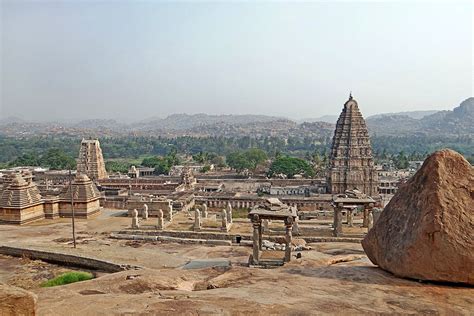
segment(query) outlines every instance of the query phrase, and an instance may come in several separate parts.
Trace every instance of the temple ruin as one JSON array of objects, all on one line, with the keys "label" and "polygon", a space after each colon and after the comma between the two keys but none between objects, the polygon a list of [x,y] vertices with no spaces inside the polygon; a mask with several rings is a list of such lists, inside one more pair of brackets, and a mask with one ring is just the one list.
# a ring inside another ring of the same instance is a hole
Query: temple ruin
[{"label": "temple ruin", "polygon": [[79,154],[77,161],[77,172],[82,174],[86,174],[91,180],[95,181],[100,179],[104,179],[108,178],[103,157],[102,152],[100,145],[99,140],[89,140],[83,139],[81,143]]},{"label": "temple ruin", "polygon": [[328,180],[328,189],[333,194],[338,194],[343,193],[347,190],[351,190],[355,189],[370,196],[374,196],[378,194],[378,188],[377,173],[374,168],[374,163],[368,130],[363,117],[359,110],[357,101],[350,95],[349,99],[345,104],[337,122],[331,149],[329,177]]}]

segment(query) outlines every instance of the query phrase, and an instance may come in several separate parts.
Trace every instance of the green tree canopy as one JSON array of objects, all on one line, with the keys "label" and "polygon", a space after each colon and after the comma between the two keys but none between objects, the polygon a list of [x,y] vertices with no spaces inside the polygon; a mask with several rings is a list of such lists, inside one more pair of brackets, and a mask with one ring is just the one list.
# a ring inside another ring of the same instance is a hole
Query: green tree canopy
[{"label": "green tree canopy", "polygon": [[146,167],[151,167],[155,168],[155,174],[159,175],[164,174],[168,174],[172,167],[180,163],[180,160],[177,154],[176,149],[172,149],[168,155],[161,157],[157,156],[144,158],[141,164]]},{"label": "green tree canopy", "polygon": [[306,161],[302,159],[293,157],[281,155],[275,159],[272,163],[269,170],[268,175],[271,177],[277,174],[284,174],[289,178],[293,178],[296,174],[301,174],[307,177],[311,177],[314,176],[314,171],[310,164]]},{"label": "green tree canopy", "polygon": [[268,159],[267,155],[262,149],[253,148],[245,151],[232,152],[226,157],[227,163],[230,167],[240,172],[246,169],[252,170],[263,163]]},{"label": "green tree canopy", "polygon": [[76,163],[75,159],[65,153],[63,150],[54,148],[49,150],[46,154],[41,157],[40,162],[40,166],[45,166],[51,169],[57,170],[68,169],[75,169]]}]

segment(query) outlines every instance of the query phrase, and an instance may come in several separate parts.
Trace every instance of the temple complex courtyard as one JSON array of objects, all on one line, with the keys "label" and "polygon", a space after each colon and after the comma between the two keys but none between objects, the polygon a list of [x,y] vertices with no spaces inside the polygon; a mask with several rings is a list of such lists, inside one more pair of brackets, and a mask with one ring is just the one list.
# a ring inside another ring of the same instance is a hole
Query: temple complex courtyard
[{"label": "temple complex courtyard", "polygon": [[[224,245],[207,245],[154,241],[115,239],[111,237],[114,232],[130,230],[131,218],[122,216],[126,211],[104,210],[92,220],[76,220],[77,248],[71,246],[71,220],[63,218],[38,222],[24,226],[0,225],[0,235],[1,245],[72,254],[138,267],[121,272],[111,273],[96,271],[96,279],[52,288],[41,288],[40,284],[45,279],[37,275],[53,276],[68,270],[82,270],[23,258],[0,256],[0,281],[7,284],[25,288],[38,296],[38,315],[52,315],[171,314],[253,314],[258,315],[281,314],[365,314],[381,313],[471,315],[474,304],[472,287],[419,281],[398,278],[374,266],[368,259],[359,242],[311,242],[307,244],[309,250],[301,251],[301,258],[294,258],[283,266],[269,269],[251,268],[247,266],[249,257],[252,252],[251,243]],[[228,233],[251,234],[252,227],[248,220],[244,221],[234,220],[234,226]],[[183,212],[173,221],[191,229],[193,221]],[[154,225],[157,219],[149,218],[145,224]]]}]

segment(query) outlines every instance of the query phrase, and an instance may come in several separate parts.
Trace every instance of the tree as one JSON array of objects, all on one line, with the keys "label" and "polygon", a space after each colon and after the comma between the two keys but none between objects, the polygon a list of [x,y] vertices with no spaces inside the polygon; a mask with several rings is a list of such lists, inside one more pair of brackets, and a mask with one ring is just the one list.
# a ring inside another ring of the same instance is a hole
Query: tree
[{"label": "tree", "polygon": [[402,150],[398,155],[394,157],[394,163],[396,168],[399,169],[404,169],[408,168],[409,164],[409,162],[408,158]]},{"label": "tree", "polygon": [[23,154],[23,155],[10,162],[9,165],[10,167],[23,166],[39,166],[40,164],[40,159],[38,159],[35,155],[27,153],[28,154]]},{"label": "tree", "polygon": [[132,163],[120,161],[106,161],[105,164],[106,170],[109,172],[113,172],[128,173],[129,168],[131,167]]},{"label": "tree", "polygon": [[314,171],[310,164],[306,161],[302,159],[293,157],[285,156],[280,156],[274,160],[271,165],[268,174],[271,177],[277,174],[283,174],[292,179],[295,175],[300,174],[304,175],[306,177],[310,177],[314,176]]},{"label": "tree", "polygon": [[248,150],[230,153],[227,157],[227,164],[232,168],[240,172],[246,169],[250,169],[253,170],[263,163],[268,159],[267,155],[262,149],[253,148]]},{"label": "tree", "polygon": [[211,159],[210,162],[216,166],[219,167],[225,167],[226,165],[225,160],[223,156],[219,156],[217,155]]},{"label": "tree", "polygon": [[253,148],[244,152],[244,156],[249,160],[251,165],[251,169],[257,169],[255,168],[265,162],[268,158],[266,153],[263,150],[255,148]]},{"label": "tree", "polygon": [[233,152],[228,155],[226,159],[227,163],[231,168],[236,170],[237,172],[241,172],[245,170],[246,169],[250,169],[252,165],[251,165],[250,161],[248,161],[242,152]]},{"label": "tree", "polygon": [[48,167],[55,170],[70,169],[74,169],[76,165],[75,159],[71,157],[66,154],[60,149],[54,148],[49,150],[45,155],[41,157],[40,161],[40,165],[43,166]]},{"label": "tree", "polygon": [[211,167],[209,165],[205,165],[201,168],[200,172],[203,173],[205,173],[209,171],[210,171]]}]

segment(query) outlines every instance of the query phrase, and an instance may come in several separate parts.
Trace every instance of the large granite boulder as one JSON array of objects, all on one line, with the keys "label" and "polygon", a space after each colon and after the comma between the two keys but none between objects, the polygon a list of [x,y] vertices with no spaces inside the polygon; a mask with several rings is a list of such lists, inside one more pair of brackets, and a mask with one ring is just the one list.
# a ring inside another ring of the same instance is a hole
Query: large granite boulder
[{"label": "large granite boulder", "polygon": [[428,157],[421,168],[406,184],[402,186],[383,211],[375,225],[361,243],[370,260],[381,268],[391,272],[397,276],[425,280],[456,282],[474,284],[474,168],[457,152],[450,150],[441,150]]},{"label": "large granite boulder", "polygon": [[23,315],[25,316],[36,315],[37,309],[37,296],[30,292],[20,288],[0,283],[0,315],[4,316],[15,315]]}]

